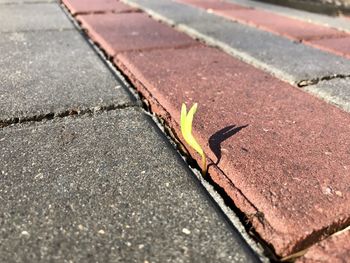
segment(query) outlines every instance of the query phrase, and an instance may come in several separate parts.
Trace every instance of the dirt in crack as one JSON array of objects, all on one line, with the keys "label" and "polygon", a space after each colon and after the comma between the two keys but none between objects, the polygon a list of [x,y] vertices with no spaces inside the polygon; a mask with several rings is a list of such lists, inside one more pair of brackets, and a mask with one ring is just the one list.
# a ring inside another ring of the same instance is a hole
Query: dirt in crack
[{"label": "dirt in crack", "polygon": [[55,119],[63,118],[71,116],[75,116],[90,115],[98,113],[107,112],[113,110],[123,109],[131,107],[138,107],[138,105],[131,104],[125,103],[127,104],[123,104],[117,105],[113,104],[104,106],[98,106],[90,108],[80,109],[71,109],[59,112],[53,112],[45,113],[37,115],[16,117],[0,120],[0,128],[2,128],[15,124],[31,122],[38,122]]},{"label": "dirt in crack", "polygon": [[297,83],[297,86],[302,88],[303,87],[304,87],[317,84],[320,82],[327,81],[335,79],[345,79],[350,78],[350,73],[349,75],[343,74],[335,74],[331,75],[318,78],[302,80]]}]

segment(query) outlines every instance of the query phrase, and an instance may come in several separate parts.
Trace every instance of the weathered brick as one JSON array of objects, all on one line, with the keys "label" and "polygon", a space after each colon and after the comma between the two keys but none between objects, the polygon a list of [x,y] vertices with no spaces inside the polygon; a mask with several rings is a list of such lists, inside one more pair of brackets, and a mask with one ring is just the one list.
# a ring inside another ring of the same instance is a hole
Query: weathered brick
[{"label": "weathered brick", "polygon": [[91,38],[101,46],[106,51],[108,55],[113,56],[117,53],[132,50],[140,50],[160,48],[183,47],[183,46],[196,45],[197,42],[186,35],[176,31],[167,26],[156,21],[148,17],[146,14],[140,13],[116,14],[109,13],[107,14],[103,14],[85,15],[77,16],[77,19],[82,23],[82,27],[86,29]]},{"label": "weathered brick", "polygon": [[[186,102],[189,106],[195,102],[199,102],[199,108],[195,121],[193,131],[209,158],[218,164],[221,174],[213,165],[209,170],[217,183],[223,186],[238,207],[246,213],[256,230],[268,244],[272,244],[278,255],[285,256],[302,249],[319,240],[326,229],[332,231],[349,223],[350,219],[350,195],[348,188],[350,181],[350,115],[324,102],[224,53],[214,49],[205,47],[187,48],[188,49],[158,50],[143,52],[130,52],[118,55],[115,61],[130,78],[151,103],[152,109],[164,118],[180,138],[179,123],[181,102]],[[199,161],[198,155],[191,153]],[[230,184],[226,182],[228,177]]]}]

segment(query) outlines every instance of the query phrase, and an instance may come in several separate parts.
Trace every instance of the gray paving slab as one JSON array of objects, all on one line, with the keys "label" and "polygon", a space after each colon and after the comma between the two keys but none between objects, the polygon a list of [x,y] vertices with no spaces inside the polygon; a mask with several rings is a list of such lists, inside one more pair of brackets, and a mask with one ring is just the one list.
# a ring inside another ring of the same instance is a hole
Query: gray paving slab
[{"label": "gray paving slab", "polygon": [[47,3],[58,2],[55,0],[0,0],[0,4],[15,4],[32,3]]},{"label": "gray paving slab", "polygon": [[0,179],[0,262],[207,262],[257,262],[254,255],[207,196],[196,179],[150,119],[137,108],[128,108],[93,116],[71,117],[43,122],[21,124],[0,130]]},{"label": "gray paving slab", "polygon": [[326,101],[331,103],[341,108],[346,111],[350,112],[350,82],[349,78],[345,79],[334,79],[326,81],[322,81],[317,84],[304,87],[305,90],[321,97]]},{"label": "gray paving slab", "polygon": [[152,0],[124,0],[127,2],[136,4],[159,16],[159,18],[165,18],[171,23],[179,26],[179,28],[188,33],[203,39],[224,49],[230,53],[247,62],[265,70],[280,78],[295,84],[303,80],[313,79],[336,74],[350,74],[350,60],[294,42],[288,39],[248,26],[233,22],[221,17],[188,5],[182,4],[167,0],[162,1]]},{"label": "gray paving slab", "polygon": [[92,109],[123,106],[133,104],[135,100],[131,98],[129,94],[115,78],[102,61],[78,32],[70,31],[43,31],[11,33],[0,33],[0,47],[2,54],[0,61],[0,121],[9,120],[15,118],[26,118],[53,113],[58,114],[68,110],[81,111]]},{"label": "gray paving slab", "polygon": [[39,3],[35,4],[31,3],[23,4],[8,5],[4,4],[0,6],[0,32],[18,32],[23,31],[46,30],[65,30],[74,28],[66,16],[62,11],[57,3]]},{"label": "gray paving slab", "polygon": [[245,6],[277,13],[283,15],[316,24],[339,29],[346,32],[350,32],[350,20],[346,18],[339,16],[337,17],[320,14],[314,13],[309,12],[288,7],[266,3],[266,2],[250,0],[228,0],[226,1]]}]

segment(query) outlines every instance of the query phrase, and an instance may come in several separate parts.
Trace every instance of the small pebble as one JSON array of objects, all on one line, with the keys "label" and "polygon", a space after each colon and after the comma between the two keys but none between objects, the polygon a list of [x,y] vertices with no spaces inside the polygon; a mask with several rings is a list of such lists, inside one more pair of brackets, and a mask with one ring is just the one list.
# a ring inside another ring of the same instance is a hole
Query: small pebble
[{"label": "small pebble", "polygon": [[187,235],[191,234],[191,231],[189,229],[185,228],[184,229],[183,227],[182,232]]},{"label": "small pebble", "polygon": [[338,191],[335,191],[335,194],[340,197],[342,197],[342,192]]},{"label": "small pebble", "polygon": [[21,234],[21,236],[29,237],[31,235],[26,231],[22,231]]}]

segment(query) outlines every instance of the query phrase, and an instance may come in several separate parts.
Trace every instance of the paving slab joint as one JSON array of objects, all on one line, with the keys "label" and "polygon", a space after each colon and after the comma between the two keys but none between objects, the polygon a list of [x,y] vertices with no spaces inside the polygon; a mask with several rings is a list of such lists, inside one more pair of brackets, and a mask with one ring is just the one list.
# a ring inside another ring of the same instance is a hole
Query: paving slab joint
[{"label": "paving slab joint", "polygon": [[112,104],[104,106],[98,106],[90,108],[78,109],[68,109],[63,111],[57,112],[51,112],[30,116],[26,116],[16,117],[0,120],[0,129],[8,126],[22,123],[33,122],[38,122],[50,120],[58,118],[65,118],[71,116],[75,116],[92,115],[114,110],[120,110],[133,107],[137,108],[141,105],[135,104],[126,103],[124,104]]},{"label": "paving slab joint", "polygon": [[350,78],[350,74],[332,74],[334,75],[324,76],[320,78],[318,78],[303,80],[299,81],[297,84],[298,87],[304,87],[317,84],[318,83],[323,81],[327,81],[335,79],[345,79]]},{"label": "paving slab joint", "polygon": [[86,12],[81,12],[77,14],[73,15],[71,12],[70,14],[75,17],[75,16],[82,15],[88,15],[105,14],[120,14],[137,13],[141,13],[142,11],[138,9],[136,10],[131,10],[119,12],[113,11],[115,10],[106,11],[102,11]]},{"label": "paving slab joint", "polygon": [[[258,210],[248,199],[246,199],[250,206],[251,206],[257,211],[253,214],[249,215],[244,214],[235,204],[232,199],[219,184],[215,182],[209,172],[207,172],[206,176],[203,176],[201,171],[202,169],[200,165],[190,154],[186,147],[177,136],[175,130],[167,124],[167,121],[159,115],[153,112],[147,99],[141,94],[144,105],[144,110],[146,114],[151,116],[153,120],[163,133],[197,178],[208,192],[210,196],[214,199],[214,202],[218,203],[212,192],[219,196],[225,206],[233,212],[246,232],[255,243],[254,246],[258,248],[259,251],[255,251],[256,255],[262,254],[275,262],[281,261],[274,251],[273,247],[262,239],[253,227],[251,221],[254,217],[267,227],[271,227],[264,219],[263,213]],[[228,220],[233,226],[235,228],[237,227],[231,218],[223,211]],[[245,195],[230,181],[231,186],[237,190],[243,196]],[[207,159],[209,164],[215,164],[208,156]],[[227,176],[217,167],[224,176]],[[125,78],[132,82],[126,75]],[[222,208],[223,207],[218,204]]]},{"label": "paving slab joint", "polygon": [[[264,220],[264,213],[263,213],[247,199],[246,199],[249,204],[256,210],[256,212],[248,215],[242,212],[235,204],[231,197],[226,193],[224,189],[213,180],[209,172],[208,176],[202,178],[204,181],[213,187],[214,191],[218,193],[227,207],[233,211],[240,221],[243,226],[245,230],[249,235],[256,243],[260,244],[260,248],[265,256],[274,262],[280,261],[279,257],[276,254],[272,245],[266,242],[253,227],[252,220],[256,219],[265,227],[271,228],[270,224]],[[187,162],[189,166],[194,165],[195,169],[199,171],[201,170],[198,163],[187,153],[182,153],[186,158]],[[245,195],[230,181],[231,186],[237,190],[243,197]],[[220,170],[225,177],[226,175]],[[180,146],[181,142],[179,142],[179,148]],[[197,173],[201,175],[200,171]]]},{"label": "paving slab joint", "polygon": [[313,247],[318,245],[319,243],[328,239],[329,238],[337,236],[342,234],[348,231],[350,231],[350,225],[346,227],[337,231],[330,235],[324,237],[324,238],[308,247],[307,248],[296,253],[288,256],[281,259],[282,262],[293,262],[299,258],[301,258],[311,250],[312,250]]},{"label": "paving slab joint", "polygon": [[63,28],[59,29],[41,29],[25,30],[17,30],[16,32],[10,31],[0,31],[1,34],[7,34],[22,33],[27,33],[44,32],[65,32],[72,31],[75,29],[73,28]]}]

